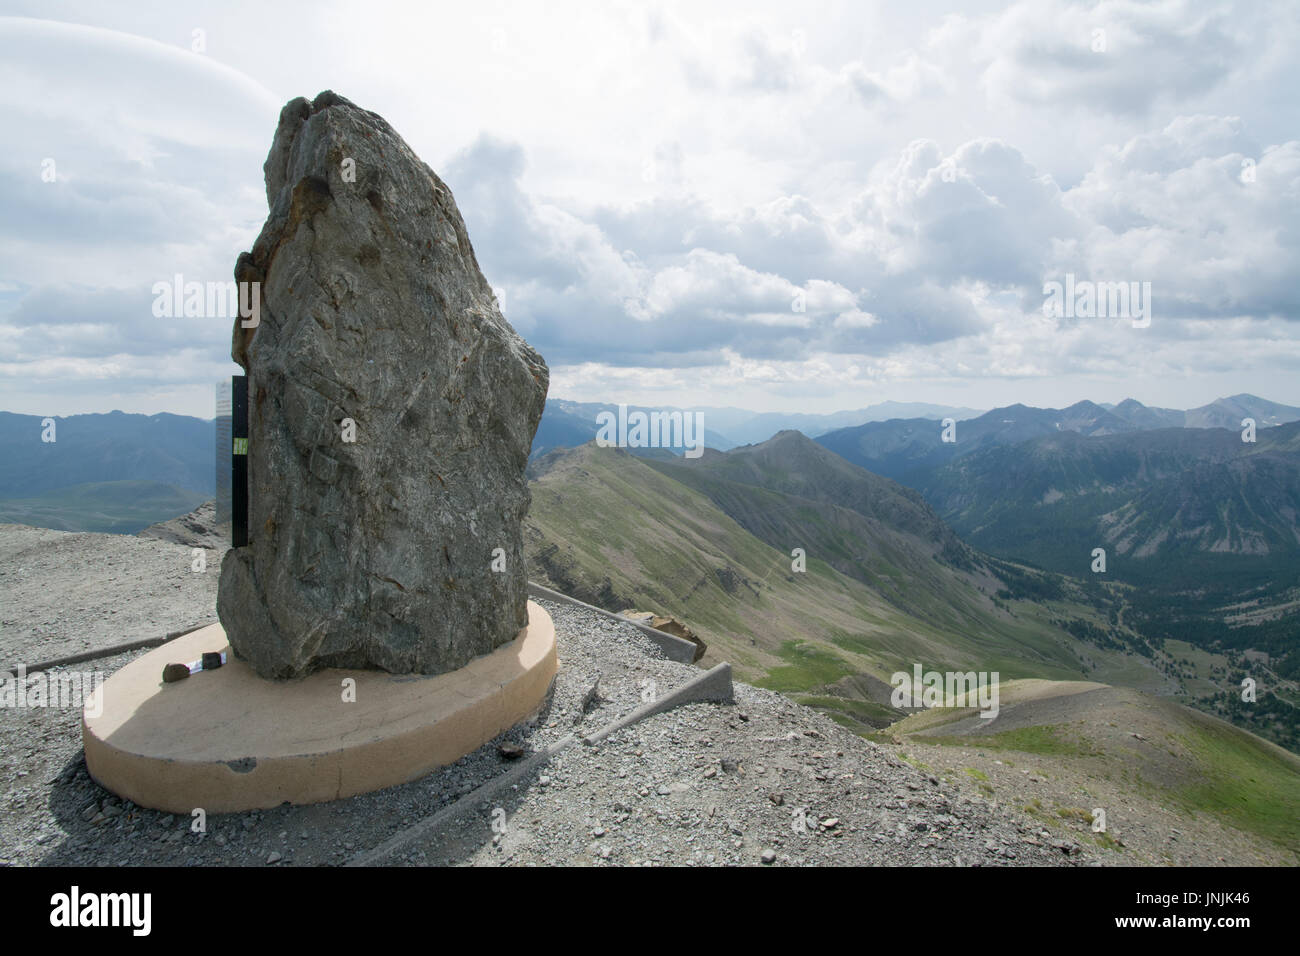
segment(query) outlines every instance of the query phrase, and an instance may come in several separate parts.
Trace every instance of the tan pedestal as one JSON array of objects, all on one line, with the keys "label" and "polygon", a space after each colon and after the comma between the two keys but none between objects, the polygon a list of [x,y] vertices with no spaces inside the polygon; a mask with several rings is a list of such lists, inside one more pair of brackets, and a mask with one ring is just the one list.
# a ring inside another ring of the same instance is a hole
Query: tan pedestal
[{"label": "tan pedestal", "polygon": [[[188,815],[196,808],[215,813],[333,800],[413,780],[474,750],[539,709],[558,667],[554,629],[549,614],[530,600],[529,623],[512,642],[454,672],[435,676],[393,675],[377,671],[325,670],[293,682],[266,681],[233,657],[219,623],[180,637],[132,662],[110,678],[97,693],[103,697],[102,714],[92,718],[98,702],[91,701],[83,714],[83,736],[88,772],[103,787],[142,806]],[[196,661],[205,652],[226,650],[227,665],[166,685],[161,678],[165,664]]]}]

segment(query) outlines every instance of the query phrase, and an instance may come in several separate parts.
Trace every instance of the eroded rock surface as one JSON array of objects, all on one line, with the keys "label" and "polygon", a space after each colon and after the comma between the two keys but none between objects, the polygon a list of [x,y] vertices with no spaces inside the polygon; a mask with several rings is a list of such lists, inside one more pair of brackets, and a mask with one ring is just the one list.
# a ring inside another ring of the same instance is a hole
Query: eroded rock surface
[{"label": "eroded rock surface", "polygon": [[530,502],[524,471],[547,391],[548,371],[543,359],[507,323],[479,266],[451,192],[381,117],[329,92],[285,105],[264,170],[270,215],[251,253],[240,254],[235,279],[261,283],[258,325],[247,329],[236,319],[232,357],[249,373],[249,545],[226,552],[221,572],[217,612],[235,651],[265,677],[292,678],[329,665],[433,674],[452,670],[514,638],[528,618],[520,523]]}]

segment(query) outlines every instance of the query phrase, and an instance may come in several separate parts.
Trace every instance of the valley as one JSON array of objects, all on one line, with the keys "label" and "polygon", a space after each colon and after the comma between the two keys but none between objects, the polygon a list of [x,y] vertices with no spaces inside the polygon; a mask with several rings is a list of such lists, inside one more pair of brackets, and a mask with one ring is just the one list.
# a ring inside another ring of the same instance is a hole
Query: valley
[{"label": "valley", "polygon": [[[762,444],[685,458],[640,459],[621,450],[586,447],[551,452],[539,465],[526,535],[531,577],[612,611],[636,608],[674,616],[692,626],[710,646],[703,664],[729,659],[741,677],[819,710],[861,735],[902,748],[921,768],[945,769],[945,779],[1028,806],[1051,835],[1065,827],[1077,838],[1090,799],[1128,810],[1127,844],[1135,862],[1167,863],[1170,835],[1240,848],[1259,862],[1291,861],[1300,847],[1300,828],[1275,812],[1278,791],[1300,787],[1300,758],[1276,745],[1293,745],[1293,688],[1252,651],[1207,653],[1189,641],[1153,636],[1133,624],[1152,612],[1145,590],[1117,579],[1089,580],[990,555],[962,542],[917,492],[848,464],[798,433],[787,431]],[[890,705],[890,674],[919,662],[927,669],[998,672],[1011,700],[992,728],[966,710],[902,711]],[[1133,749],[1129,732],[1160,740],[1168,762],[1157,766]],[[1248,669],[1267,690],[1256,706],[1239,704],[1239,681]],[[1005,768],[1029,760],[1034,781],[1017,772],[998,785]],[[792,570],[793,549],[806,552],[806,572]],[[1027,687],[1036,688],[1032,707],[1021,700]],[[1074,697],[1078,686],[1102,692]]]},{"label": "valley", "polygon": [[[787,428],[758,443],[736,446],[715,434],[698,458],[659,448],[601,448],[591,441],[601,406],[549,405],[529,467],[532,502],[524,530],[528,578],[610,611],[643,610],[676,617],[708,644],[703,667],[727,659],[740,679],[785,695],[973,795],[1006,803],[1042,823],[1037,839],[1085,842],[1140,863],[1293,862],[1300,847],[1292,792],[1300,792],[1299,736],[1296,637],[1299,608],[1300,421],[1261,424],[1254,443],[1214,421],[1246,410],[1284,419],[1286,406],[1223,400],[1193,412],[1081,403],[1062,412],[1018,406],[957,422],[957,442],[944,447],[938,421],[927,418],[868,423],[813,438]],[[172,483],[134,478],[48,488],[52,474],[79,474],[51,460],[53,471],[11,462],[9,486],[30,493],[0,501],[0,520],[76,531],[144,532],[144,536],[221,550],[208,509],[175,520],[209,496]],[[926,670],[999,674],[1003,709],[991,724],[960,708],[913,709],[893,706],[890,676],[920,664]],[[98,454],[126,477],[149,472],[183,480],[212,455],[208,435],[187,425],[186,445],[151,448],[148,419],[109,416],[125,458],[101,442]],[[92,433],[74,425],[59,434],[76,438],[85,453]],[[1108,831],[1093,833],[1090,814],[1108,808]],[[1106,573],[1089,571],[1095,547],[1106,549]],[[1246,677],[1256,682],[1256,700],[1241,699]]]}]

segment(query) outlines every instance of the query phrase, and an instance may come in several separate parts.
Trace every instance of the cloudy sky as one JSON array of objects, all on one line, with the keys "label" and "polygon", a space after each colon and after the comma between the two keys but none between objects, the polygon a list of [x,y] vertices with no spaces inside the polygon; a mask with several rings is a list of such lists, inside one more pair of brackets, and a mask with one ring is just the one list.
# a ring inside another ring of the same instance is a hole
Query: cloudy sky
[{"label": "cloudy sky", "polygon": [[[229,374],[230,319],[156,318],[152,285],[172,279],[225,282],[267,214],[260,170],[282,103],[329,88],[385,116],[454,191],[488,280],[500,290],[507,318],[549,361],[552,397],[665,405],[733,405],[761,410],[833,411],[892,399],[991,407],[1016,401],[1057,407],[1085,398],[1188,407],[1243,390],[1300,406],[1300,4],[1284,2],[783,3],[385,4],[0,2],[0,337],[0,409],[46,415],[119,409],[212,416],[212,383]],[[1151,320],[1043,314],[1045,283],[1151,283]]]}]

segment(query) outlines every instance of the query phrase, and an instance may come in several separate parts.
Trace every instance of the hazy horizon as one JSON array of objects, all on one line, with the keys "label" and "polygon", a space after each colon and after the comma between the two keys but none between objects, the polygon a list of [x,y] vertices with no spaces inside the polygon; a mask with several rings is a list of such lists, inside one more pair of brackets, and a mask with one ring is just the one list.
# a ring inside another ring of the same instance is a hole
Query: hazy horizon
[{"label": "hazy horizon", "polygon": [[[923,401],[899,401],[888,398],[866,405],[849,408],[833,408],[825,411],[796,408],[758,409],[732,405],[699,405],[625,401],[621,404],[645,408],[653,407],[695,409],[712,407],[721,410],[781,415],[825,415],[845,414],[862,411],[885,404],[922,404],[939,406],[975,408],[957,403]],[[0,408],[0,413],[28,415],[51,415],[57,418],[65,418],[78,415],[122,413],[150,415],[173,414],[213,421],[214,415],[210,413],[193,413],[162,409],[151,411],[132,411],[124,408],[112,407],[61,413]],[[1108,405],[1114,406],[1133,396],[1126,395],[1119,399],[1098,400],[1087,396],[1051,405],[1039,405],[1029,402],[1015,401],[974,409],[981,414],[1016,404],[1023,404],[1031,407],[1064,409],[1083,401],[1091,401],[1099,406]],[[1194,405],[1181,406],[1155,406],[1150,403],[1141,402],[1148,407],[1158,407],[1183,411],[1208,405],[1240,395],[1247,395],[1284,405],[1293,404],[1272,397],[1251,392],[1238,392],[1233,394],[1218,395]],[[598,398],[573,398],[566,396],[548,395],[547,401],[616,405],[620,401]]]}]

